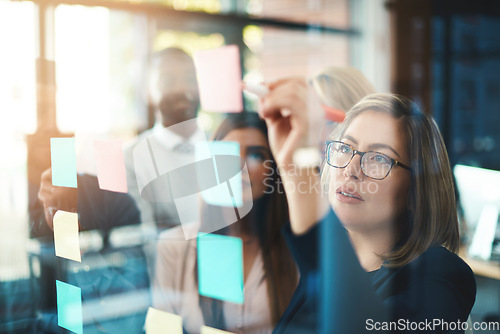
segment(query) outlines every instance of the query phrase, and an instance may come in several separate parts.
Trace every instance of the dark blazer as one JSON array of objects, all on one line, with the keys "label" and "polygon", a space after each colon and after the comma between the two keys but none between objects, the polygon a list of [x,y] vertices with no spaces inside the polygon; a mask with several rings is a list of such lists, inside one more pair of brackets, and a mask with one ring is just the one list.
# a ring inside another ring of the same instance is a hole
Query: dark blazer
[{"label": "dark blazer", "polygon": [[[360,333],[364,332],[379,333],[462,333],[462,330],[452,330],[457,322],[466,322],[475,300],[476,288],[474,276],[468,265],[455,254],[440,246],[432,247],[406,266],[391,269],[384,266],[373,272],[365,272],[361,267],[350,242],[346,231],[331,210],[327,217],[304,234],[297,236],[292,233],[289,224],[284,228],[283,232],[293,256],[297,262],[301,276],[297,289],[287,309],[272,333]],[[320,240],[328,244],[328,254],[320,258],[319,249]]]},{"label": "dark blazer", "polygon": [[78,174],[78,205],[79,221],[81,230],[91,230],[96,229],[107,232],[116,227],[131,225],[136,225],[141,223],[140,213],[134,200],[128,193],[120,193],[99,189],[98,180],[96,176],[85,174]]}]

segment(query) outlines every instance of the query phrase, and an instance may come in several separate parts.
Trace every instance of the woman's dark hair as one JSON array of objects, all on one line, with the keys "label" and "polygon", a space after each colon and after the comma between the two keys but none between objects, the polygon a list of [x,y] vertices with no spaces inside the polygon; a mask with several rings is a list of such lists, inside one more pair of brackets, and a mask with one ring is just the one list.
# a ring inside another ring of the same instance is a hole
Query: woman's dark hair
[{"label": "woman's dark hair", "polygon": [[[273,326],[276,324],[288,305],[295,290],[298,279],[297,269],[294,261],[281,234],[281,227],[289,220],[287,203],[284,191],[279,191],[278,184],[281,183],[274,157],[266,163],[273,171],[269,173],[272,178],[272,182],[266,182],[273,190],[254,202],[254,206],[249,214],[239,220],[236,224],[244,224],[250,221],[255,227],[260,247],[262,252],[269,304]],[[237,129],[254,128],[258,130],[267,138],[267,127],[265,121],[259,118],[256,112],[246,112],[229,114],[214,133],[212,140],[217,141],[223,140],[230,132]],[[206,325],[225,330],[225,324],[221,301],[200,295],[200,305]],[[202,218],[202,222],[209,217],[214,217],[210,213],[211,209],[217,210],[217,207],[206,205]],[[214,233],[227,234],[227,227]]]}]

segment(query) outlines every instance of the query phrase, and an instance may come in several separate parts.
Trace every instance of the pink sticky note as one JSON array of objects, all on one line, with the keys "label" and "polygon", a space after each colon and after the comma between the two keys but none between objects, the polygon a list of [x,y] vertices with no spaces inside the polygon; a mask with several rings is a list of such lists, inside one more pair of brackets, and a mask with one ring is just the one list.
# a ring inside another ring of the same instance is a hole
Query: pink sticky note
[{"label": "pink sticky note", "polygon": [[219,48],[199,51],[194,54],[194,60],[197,73],[201,107],[206,111],[223,112],[241,112],[243,109],[240,59],[238,46],[234,45],[229,45]]},{"label": "pink sticky note", "polygon": [[121,142],[118,140],[96,140],[94,143],[94,147],[97,171],[98,184],[101,189],[110,191],[126,193],[128,190],[126,178],[126,173],[123,152]]}]

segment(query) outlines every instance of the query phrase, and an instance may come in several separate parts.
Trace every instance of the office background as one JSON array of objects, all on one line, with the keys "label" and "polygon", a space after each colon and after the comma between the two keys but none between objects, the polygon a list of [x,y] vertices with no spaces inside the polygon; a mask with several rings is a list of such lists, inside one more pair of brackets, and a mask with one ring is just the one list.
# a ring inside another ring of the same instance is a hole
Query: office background
[{"label": "office background", "polygon": [[[55,287],[46,284],[49,276],[64,275],[68,283],[80,281],[85,275],[101,276],[100,268],[119,268],[121,280],[112,296],[138,301],[136,306],[102,318],[99,323],[84,323],[84,332],[101,332],[107,325],[141,329],[148,304],[145,296],[131,294],[130,281],[136,291],[148,290],[147,272],[137,244],[93,255],[81,266],[53,258],[40,240],[47,236],[33,234],[28,208],[34,205],[42,171],[50,166],[49,137],[77,137],[78,171],[95,174],[95,165],[88,153],[92,138],[116,138],[126,142],[153,125],[154,115],[147,102],[148,58],[154,52],[170,46],[184,47],[189,53],[230,44],[237,44],[241,53],[241,66],[244,79],[268,81],[285,76],[311,75],[329,65],[348,65],[359,68],[380,92],[390,91],[409,96],[434,116],[444,136],[452,165],[459,164],[500,171],[500,5],[499,1],[397,0],[144,0],[48,0],[16,1],[0,0],[0,137],[3,143],[0,170],[0,333],[44,332],[44,326],[50,326],[55,305]],[[470,316],[476,321],[500,319],[500,263],[494,257],[488,261],[470,259],[478,284],[477,302]],[[220,123],[221,115],[201,111],[200,124],[209,134]],[[462,227],[464,244],[471,241],[477,221],[464,221]],[[256,109],[256,100],[244,95],[246,108]],[[493,188],[500,189],[500,184],[489,184]],[[93,298],[99,300],[98,292]]]}]

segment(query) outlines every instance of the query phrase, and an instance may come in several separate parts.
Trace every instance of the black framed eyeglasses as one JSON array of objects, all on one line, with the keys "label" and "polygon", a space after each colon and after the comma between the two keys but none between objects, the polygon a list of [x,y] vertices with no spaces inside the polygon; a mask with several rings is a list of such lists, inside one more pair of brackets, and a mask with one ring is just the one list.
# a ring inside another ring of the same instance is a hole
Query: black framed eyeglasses
[{"label": "black framed eyeglasses", "polygon": [[328,165],[337,168],[343,168],[347,167],[355,155],[359,155],[361,159],[360,158],[361,169],[364,175],[375,180],[381,180],[387,177],[394,165],[397,165],[409,171],[412,171],[410,167],[382,153],[373,151],[363,152],[356,150],[349,144],[339,141],[327,141],[326,158]]}]

